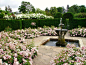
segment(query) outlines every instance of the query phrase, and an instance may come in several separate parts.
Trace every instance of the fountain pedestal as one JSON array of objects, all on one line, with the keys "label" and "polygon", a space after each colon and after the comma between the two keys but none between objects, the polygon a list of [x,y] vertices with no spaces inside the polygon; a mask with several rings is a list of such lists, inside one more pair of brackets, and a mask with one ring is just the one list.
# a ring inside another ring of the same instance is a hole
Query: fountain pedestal
[{"label": "fountain pedestal", "polygon": [[65,25],[63,24],[62,23],[62,18],[61,18],[59,26],[61,27],[61,29],[59,29],[55,30],[59,37],[58,38],[58,43],[57,41],[56,46],[66,46],[66,43],[64,37],[67,31],[67,29],[62,29],[62,25],[63,26]]}]

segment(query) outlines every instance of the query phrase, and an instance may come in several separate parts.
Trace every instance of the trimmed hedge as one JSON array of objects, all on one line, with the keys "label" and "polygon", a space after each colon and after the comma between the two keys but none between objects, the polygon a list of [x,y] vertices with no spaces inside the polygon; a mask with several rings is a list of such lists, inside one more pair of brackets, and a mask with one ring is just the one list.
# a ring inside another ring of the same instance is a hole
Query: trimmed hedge
[{"label": "trimmed hedge", "polygon": [[[49,26],[54,25],[52,26],[59,27],[60,21],[60,19],[58,18],[54,19],[33,19],[19,20],[0,20],[0,31],[3,31],[5,28],[9,26],[11,29],[12,27],[12,30],[20,29],[29,28],[29,27],[34,28],[35,27],[35,28],[39,27],[43,27],[44,25]],[[68,29],[78,28],[78,24],[79,25],[82,27],[86,27],[86,18],[81,18],[77,19],[78,18],[70,20],[69,21],[68,23],[66,22],[65,24],[66,28],[68,27],[66,25],[68,24],[69,25]],[[37,23],[36,24],[36,26],[33,27],[31,24],[33,22]]]},{"label": "trimmed hedge", "polygon": [[72,19],[74,20],[69,22],[70,28],[71,29],[78,28],[78,24],[79,25],[82,27],[86,27],[86,18],[74,18],[76,19]]},{"label": "trimmed hedge", "polygon": [[61,18],[62,16],[63,15],[59,12],[55,14],[54,18]]},{"label": "trimmed hedge", "polygon": [[19,29],[23,28],[22,27],[22,23],[21,20],[1,20],[0,18],[0,31],[3,31],[7,26],[8,28],[8,26],[14,30]]},{"label": "trimmed hedge", "polygon": [[73,16],[76,18],[86,18],[86,13],[78,13]]},{"label": "trimmed hedge", "polygon": [[[60,19],[27,19],[25,20],[0,20],[0,31],[3,31],[5,28],[9,26],[11,28],[13,29],[11,30],[22,29],[27,28],[31,27],[31,28],[35,27],[35,28],[39,27],[43,27],[44,25],[49,26],[54,25],[52,26],[58,27],[59,23],[60,23]],[[34,22],[36,23],[36,26],[32,26],[31,23]]]},{"label": "trimmed hedge", "polygon": [[58,27],[59,23],[60,23],[60,19],[29,19],[25,20],[22,20],[22,28],[25,29],[23,28],[33,27],[31,24],[31,22],[35,22],[36,24],[36,26],[33,26],[37,28],[38,27],[43,27],[44,25],[49,26],[54,25],[52,26]]},{"label": "trimmed hedge", "polygon": [[[65,13],[62,17],[62,21],[65,26],[63,27],[66,28],[70,29],[68,26],[71,21],[73,21],[73,17],[74,17],[72,13]],[[69,22],[68,20],[69,18]]]}]

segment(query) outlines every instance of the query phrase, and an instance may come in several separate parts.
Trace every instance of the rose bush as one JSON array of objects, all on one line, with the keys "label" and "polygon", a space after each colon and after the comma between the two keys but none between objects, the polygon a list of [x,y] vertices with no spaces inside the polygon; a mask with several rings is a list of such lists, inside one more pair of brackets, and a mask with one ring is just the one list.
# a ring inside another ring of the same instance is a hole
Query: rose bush
[{"label": "rose bush", "polygon": [[69,31],[71,37],[72,36],[81,36],[85,37],[86,35],[86,28],[76,28],[74,29],[73,29]]},{"label": "rose bush", "polygon": [[35,38],[41,36],[47,36],[45,35],[50,36],[56,36],[58,34],[54,31],[58,28],[57,27],[51,26],[52,27],[44,26],[43,28],[39,27],[37,29],[33,29],[29,28],[23,29],[19,30],[21,29],[18,30],[10,31],[9,34],[10,37],[16,40],[20,40],[18,41],[23,42],[25,41],[21,41],[25,39]]},{"label": "rose bush", "polygon": [[33,61],[31,60],[35,57],[36,57],[38,51],[36,46],[35,48],[32,44],[33,43],[29,44],[26,44],[28,43],[24,40],[30,38],[34,38],[45,34],[45,32],[49,34],[46,35],[56,35],[55,29],[58,29],[53,26],[51,27],[45,26],[42,28],[40,27],[36,29],[27,28],[27,29],[16,30],[4,32],[5,31],[0,32],[0,64],[2,64],[7,65],[5,64],[9,65],[7,64],[12,65],[32,65]]},{"label": "rose bush", "polygon": [[50,60],[50,65],[85,65],[86,63],[86,47],[83,47],[79,48],[74,46],[76,45],[72,44],[72,45],[69,44],[66,46],[67,48],[63,50],[56,56],[54,58],[51,62]]},{"label": "rose bush", "polygon": [[[20,38],[22,37],[17,34],[12,32],[13,33],[7,32],[2,31],[1,33],[0,31],[0,65],[9,65],[7,64],[12,65],[32,65],[33,61],[31,60],[35,57],[36,57],[38,51],[37,48],[38,47],[30,46],[32,44],[28,44],[26,43],[24,38]],[[23,41],[22,43],[18,40],[15,39],[18,37]]]}]

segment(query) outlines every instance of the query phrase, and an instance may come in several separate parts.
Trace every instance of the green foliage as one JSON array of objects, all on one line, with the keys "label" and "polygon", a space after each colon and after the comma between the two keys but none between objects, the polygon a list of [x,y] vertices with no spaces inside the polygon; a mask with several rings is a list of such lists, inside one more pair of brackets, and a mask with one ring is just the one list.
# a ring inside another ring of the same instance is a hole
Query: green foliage
[{"label": "green foliage", "polygon": [[74,18],[73,20],[69,22],[70,28],[70,29],[77,28],[78,28],[79,24],[81,27],[86,27],[86,18]]},{"label": "green foliage", "polygon": [[[73,18],[73,14],[71,13],[65,13],[62,18],[62,23],[64,23],[65,27],[65,28],[69,28],[67,27],[69,24],[71,20],[72,22]],[[69,20],[69,21],[67,20],[68,18]]]},{"label": "green foliage", "polygon": [[19,54],[17,58],[19,62],[19,63],[23,63],[23,59],[22,61],[23,57],[20,55]]},{"label": "green foliage", "polygon": [[78,25],[78,28],[81,29],[81,27],[82,26]]},{"label": "green foliage", "polygon": [[74,14],[79,13],[86,13],[86,9],[85,5],[77,6],[79,5],[71,5],[73,6],[69,7],[68,12],[70,12]]},{"label": "green foliage", "polygon": [[46,12],[38,8],[37,8],[35,12],[36,13],[46,14]]},{"label": "green foliage", "polygon": [[31,23],[33,22],[37,23],[36,24],[35,28],[39,27],[43,27],[44,25],[49,26],[54,25],[52,26],[58,27],[59,23],[60,23],[60,19],[29,19],[27,20],[22,20],[22,25],[23,23],[22,27],[23,29],[26,28],[32,27]]},{"label": "green foliage", "polygon": [[63,9],[62,7],[59,7],[57,8],[58,12],[62,13]]},{"label": "green foliage", "polygon": [[55,14],[54,18],[61,18],[62,16],[63,15],[59,12]]},{"label": "green foliage", "polygon": [[52,31],[55,27],[56,26],[52,26],[51,24],[51,27]]},{"label": "green foliage", "polygon": [[47,7],[46,10],[45,8],[46,15],[51,16],[50,11]]},{"label": "green foliage", "polygon": [[66,13],[63,15],[63,19],[69,18],[67,19],[73,19],[73,14],[71,13]]},{"label": "green foliage", "polygon": [[19,6],[18,10],[20,11],[18,12],[26,13],[31,12],[35,12],[35,10],[34,6],[31,5],[30,2],[28,2],[22,1],[21,6]]},{"label": "green foliage", "polygon": [[[34,26],[35,28],[39,27],[43,27],[44,25],[49,26],[53,26],[58,27],[60,22],[60,19],[56,18],[57,19],[33,19],[19,20],[0,20],[0,31],[2,31],[6,29],[7,31],[13,29],[12,30],[22,29],[31,27],[32,28],[34,27],[30,24],[33,22],[36,23],[36,26]],[[9,27],[9,28],[6,27],[10,26]],[[10,29],[10,28],[11,28],[12,29]]]},{"label": "green foliage", "polygon": [[0,13],[0,18],[3,18],[4,16],[4,14],[2,13]]},{"label": "green foliage", "polygon": [[24,65],[31,65],[30,62],[25,62],[27,63],[23,64]]},{"label": "green foliage", "polygon": [[12,27],[11,29],[8,25],[8,27],[6,27],[4,31],[6,32],[11,31],[12,31]]},{"label": "green foliage", "polygon": [[50,10],[50,14],[53,16],[58,12],[56,7],[51,7]]},{"label": "green foliage", "polygon": [[23,22],[20,20],[0,20],[0,31],[5,30],[5,28],[9,26],[12,30],[20,29],[22,26],[21,27],[22,23],[20,23],[20,21]]},{"label": "green foliage", "polygon": [[0,10],[0,18],[1,20],[4,16],[4,11]]},{"label": "green foliage", "polygon": [[69,6],[68,12],[74,13],[73,14],[81,12],[80,11],[80,7],[78,5],[74,5],[70,7]]},{"label": "green foliage", "polygon": [[9,62],[13,64],[14,60],[14,57],[12,55],[9,61]]},{"label": "green foliage", "polygon": [[74,15],[74,18],[86,18],[86,13],[78,13]]}]

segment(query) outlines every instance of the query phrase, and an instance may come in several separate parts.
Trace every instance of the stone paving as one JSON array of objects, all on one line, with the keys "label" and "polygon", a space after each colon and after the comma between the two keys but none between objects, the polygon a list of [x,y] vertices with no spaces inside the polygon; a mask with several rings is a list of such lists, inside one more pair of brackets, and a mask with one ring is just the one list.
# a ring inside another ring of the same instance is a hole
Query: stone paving
[{"label": "stone paving", "polygon": [[[33,65],[50,65],[50,62],[55,56],[57,54],[63,49],[65,48],[59,47],[48,46],[40,45],[44,42],[42,41],[45,41],[50,38],[58,38],[58,36],[41,36],[33,39],[34,43],[35,46],[38,46],[38,56],[37,57],[33,59]],[[65,36],[65,39],[81,39],[83,45],[86,46],[86,38],[82,37],[70,37],[68,32]],[[32,39],[29,39],[28,43],[29,43],[33,40]]]}]

